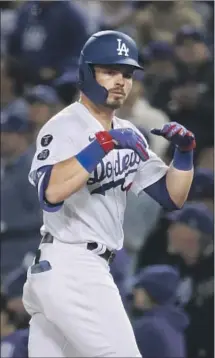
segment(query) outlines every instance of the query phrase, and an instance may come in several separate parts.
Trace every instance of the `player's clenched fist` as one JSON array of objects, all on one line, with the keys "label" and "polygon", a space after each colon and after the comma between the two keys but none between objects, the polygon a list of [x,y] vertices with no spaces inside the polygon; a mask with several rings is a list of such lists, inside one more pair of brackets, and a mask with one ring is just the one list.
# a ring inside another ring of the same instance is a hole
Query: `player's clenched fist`
[{"label": "player's clenched fist", "polygon": [[126,128],[122,129],[113,129],[108,132],[103,131],[96,133],[96,138],[99,143],[105,152],[106,153],[115,148],[116,149],[131,149],[135,151],[140,157],[143,161],[145,161],[149,159],[149,155],[146,148],[147,148],[147,144],[146,143],[141,136],[136,133],[133,129],[129,128]]},{"label": "player's clenched fist", "polygon": [[162,129],[153,129],[152,128],[151,133],[157,135],[162,136],[173,143],[174,144],[182,151],[190,151],[196,147],[196,143],[194,134],[188,130],[183,126],[176,122],[171,122],[169,123],[164,125]]}]

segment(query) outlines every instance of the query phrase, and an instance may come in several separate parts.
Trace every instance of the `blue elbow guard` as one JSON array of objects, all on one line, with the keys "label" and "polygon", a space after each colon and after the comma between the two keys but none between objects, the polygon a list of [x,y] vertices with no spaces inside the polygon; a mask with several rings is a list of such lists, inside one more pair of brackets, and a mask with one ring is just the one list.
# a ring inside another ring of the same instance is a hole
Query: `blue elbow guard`
[{"label": "blue elbow guard", "polygon": [[49,212],[55,212],[59,210],[62,206],[63,204],[63,202],[55,204],[52,204],[47,201],[45,197],[45,192],[48,186],[49,181],[51,173],[52,168],[53,166],[52,165],[48,165],[38,169],[37,173],[38,179],[36,183],[40,205],[43,210]]},{"label": "blue elbow guard", "polygon": [[175,210],[179,210],[179,209],[172,200],[168,192],[166,185],[166,174],[165,176],[155,183],[144,189],[145,192],[156,201],[166,210],[171,211]]}]

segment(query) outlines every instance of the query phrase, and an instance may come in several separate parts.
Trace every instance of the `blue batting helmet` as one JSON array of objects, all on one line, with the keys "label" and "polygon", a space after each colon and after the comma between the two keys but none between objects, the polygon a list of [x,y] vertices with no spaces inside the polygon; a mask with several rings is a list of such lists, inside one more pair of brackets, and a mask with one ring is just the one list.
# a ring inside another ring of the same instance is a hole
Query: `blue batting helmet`
[{"label": "blue batting helmet", "polygon": [[109,92],[96,81],[94,75],[91,65],[118,65],[118,64],[131,66],[135,69],[143,69],[138,62],[138,50],[134,41],[126,34],[116,31],[101,31],[92,35],[85,44],[81,52],[79,63],[79,89],[93,102],[97,104],[101,104],[105,102]]}]

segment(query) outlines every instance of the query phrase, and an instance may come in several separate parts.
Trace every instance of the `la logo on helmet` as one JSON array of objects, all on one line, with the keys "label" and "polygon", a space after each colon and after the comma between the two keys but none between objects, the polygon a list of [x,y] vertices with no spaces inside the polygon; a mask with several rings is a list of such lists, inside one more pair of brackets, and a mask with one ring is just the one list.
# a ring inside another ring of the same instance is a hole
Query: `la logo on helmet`
[{"label": "la logo on helmet", "polygon": [[121,55],[125,54],[123,55],[128,57],[129,55],[129,48],[125,46],[127,45],[124,43],[122,43],[122,39],[117,39],[118,45],[117,51],[119,56],[123,56]]}]

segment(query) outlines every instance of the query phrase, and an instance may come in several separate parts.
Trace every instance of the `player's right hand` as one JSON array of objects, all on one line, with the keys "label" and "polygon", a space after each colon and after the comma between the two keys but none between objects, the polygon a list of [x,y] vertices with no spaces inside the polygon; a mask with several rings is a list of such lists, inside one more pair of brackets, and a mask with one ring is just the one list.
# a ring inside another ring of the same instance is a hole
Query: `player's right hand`
[{"label": "player's right hand", "polygon": [[123,128],[119,129],[113,129],[109,131],[109,133],[113,139],[115,146],[113,146],[117,149],[131,149],[135,151],[143,161],[145,161],[149,159],[149,155],[147,149],[147,145],[143,138],[131,128]]}]

